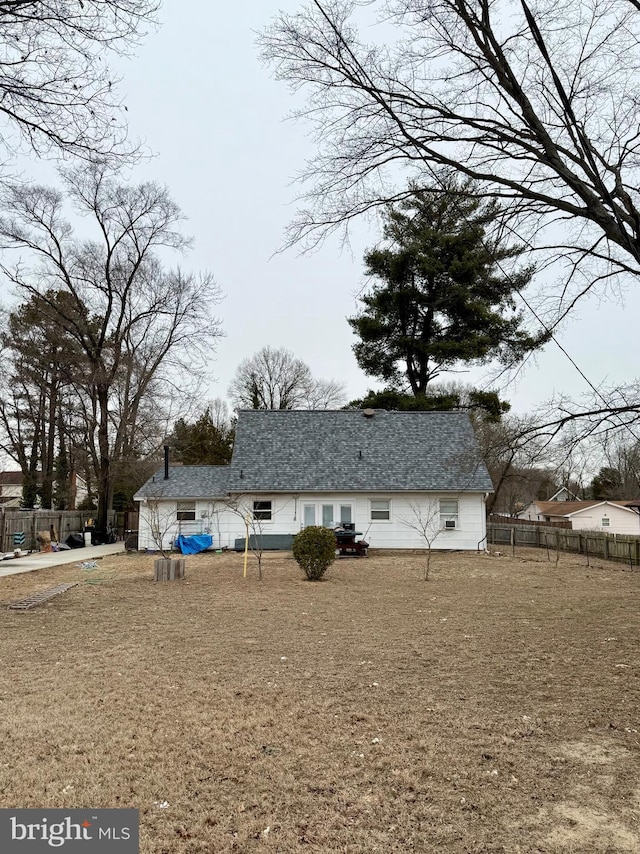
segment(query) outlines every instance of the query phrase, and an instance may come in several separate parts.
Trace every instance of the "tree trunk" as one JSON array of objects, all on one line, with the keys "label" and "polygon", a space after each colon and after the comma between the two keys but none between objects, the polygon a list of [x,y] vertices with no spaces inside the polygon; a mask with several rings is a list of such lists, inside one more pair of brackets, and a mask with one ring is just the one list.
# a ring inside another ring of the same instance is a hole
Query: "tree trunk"
[{"label": "tree trunk", "polygon": [[108,387],[99,385],[97,392],[99,407],[98,442],[100,458],[98,477],[98,506],[96,522],[96,534],[101,539],[106,538],[109,505],[111,486],[111,469],[109,451],[108,422]]},{"label": "tree trunk", "polygon": [[43,439],[42,476],[41,505],[44,510],[52,508],[54,474],[55,440],[58,403],[58,387],[57,368],[53,366],[49,388],[48,415],[45,432]]}]

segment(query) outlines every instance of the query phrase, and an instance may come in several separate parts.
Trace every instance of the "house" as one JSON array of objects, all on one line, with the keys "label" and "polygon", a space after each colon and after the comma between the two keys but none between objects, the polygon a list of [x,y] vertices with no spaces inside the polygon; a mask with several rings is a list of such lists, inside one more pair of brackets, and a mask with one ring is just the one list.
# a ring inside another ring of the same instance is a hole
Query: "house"
[{"label": "house", "polygon": [[[16,508],[20,507],[23,493],[23,483],[24,477],[22,471],[2,471],[0,474],[0,505],[6,508]],[[73,472],[71,479],[71,490],[72,506],[86,498],[88,494],[87,485],[83,478]],[[36,476],[38,485],[40,485],[42,480],[42,473],[37,471]]]},{"label": "house", "polygon": [[578,500],[577,496],[570,492],[566,486],[563,486],[547,500],[550,501],[574,501]]},{"label": "house", "polygon": [[166,547],[178,534],[211,533],[215,547],[230,547],[249,530],[250,534],[291,536],[307,525],[350,525],[375,548],[426,548],[424,532],[436,549],[477,549],[486,543],[485,498],[494,489],[476,442],[468,415],[460,412],[394,412],[375,410],[343,411],[246,411],[239,413],[232,459],[228,466],[168,466],[156,473],[133,497],[140,502],[139,548],[157,548],[159,537]]},{"label": "house", "polygon": [[572,529],[579,530],[603,531],[610,533],[640,535],[640,517],[634,506],[637,508],[638,501],[590,500],[550,500],[533,502],[521,512],[517,514],[517,518],[542,522],[557,521],[570,521]]},{"label": "house", "polygon": [[21,471],[2,471],[0,474],[0,503],[5,507],[19,507],[22,496],[22,491],[23,475]]}]

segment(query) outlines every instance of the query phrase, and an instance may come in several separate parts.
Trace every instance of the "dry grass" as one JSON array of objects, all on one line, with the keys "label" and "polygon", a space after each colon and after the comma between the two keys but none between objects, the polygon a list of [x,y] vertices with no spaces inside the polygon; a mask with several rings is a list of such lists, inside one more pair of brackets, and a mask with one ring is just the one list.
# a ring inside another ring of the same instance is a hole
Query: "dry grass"
[{"label": "dry grass", "polygon": [[640,850],[638,623],[640,576],[616,565],[585,566],[563,554],[557,567],[541,552],[524,550],[518,558],[459,554],[434,555],[431,582],[421,581],[422,555],[382,555],[338,561],[320,584],[306,582],[290,556],[267,554],[261,583],[252,564],[244,581],[240,555],[189,557],[185,582],[153,584],[151,557],[121,556],[102,560],[99,571],[90,574],[71,566],[0,579],[0,601],[5,604],[44,587],[81,577],[86,583],[28,614],[0,612],[0,734],[0,806],[104,807],[129,806],[140,808],[142,853],[254,851],[379,852],[634,852]]}]

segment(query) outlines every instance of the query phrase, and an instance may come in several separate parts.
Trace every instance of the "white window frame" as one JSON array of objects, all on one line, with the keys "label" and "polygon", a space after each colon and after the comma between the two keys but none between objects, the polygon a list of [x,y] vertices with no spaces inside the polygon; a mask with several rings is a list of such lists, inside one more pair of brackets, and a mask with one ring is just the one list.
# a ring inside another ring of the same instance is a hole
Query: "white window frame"
[{"label": "white window frame", "polygon": [[333,508],[333,517],[331,531],[342,524],[341,511],[343,507],[350,507],[351,524],[355,524],[356,503],[352,500],[328,500],[324,501],[309,500],[307,501],[302,501],[302,527],[306,527],[305,520],[305,507],[314,507],[314,525],[320,526],[324,526],[323,511],[323,507],[331,505]]},{"label": "white window frame", "polygon": [[346,524],[355,524],[355,507],[353,502],[347,501],[340,501],[335,505],[338,509],[338,517],[337,524],[341,525],[347,520],[343,520],[341,511],[343,507],[348,507],[350,511],[350,518]]},{"label": "white window frame", "polygon": [[[332,529],[336,527],[335,514],[335,506],[334,502],[323,502],[319,505],[320,507],[320,526],[325,527]],[[331,517],[330,524],[325,524],[325,508],[331,507]]]},{"label": "white window frame", "polygon": [[196,521],[196,501],[176,501],[176,522],[192,522]]},{"label": "white window frame", "polygon": [[[444,498],[446,499],[439,499],[439,508],[440,528],[443,530],[454,530],[459,528],[460,510],[460,503],[458,499]],[[447,521],[452,521],[455,523],[453,527],[445,525]],[[452,512],[453,506],[455,503],[455,511]]]},{"label": "white window frame", "polygon": [[610,527],[610,518],[608,517],[602,517],[601,522],[601,527]]},{"label": "white window frame", "polygon": [[[269,522],[273,520],[273,499],[255,499],[252,504],[252,516],[255,521],[262,522]],[[268,508],[264,506],[262,507],[257,507],[257,505],[269,505]]]},{"label": "white window frame", "polygon": [[[391,522],[392,518],[392,514],[391,499],[380,499],[369,499],[369,517],[371,522]],[[374,513],[386,513],[386,517],[380,515],[374,516]],[[374,505],[386,505],[386,508],[378,506],[374,508]]]}]

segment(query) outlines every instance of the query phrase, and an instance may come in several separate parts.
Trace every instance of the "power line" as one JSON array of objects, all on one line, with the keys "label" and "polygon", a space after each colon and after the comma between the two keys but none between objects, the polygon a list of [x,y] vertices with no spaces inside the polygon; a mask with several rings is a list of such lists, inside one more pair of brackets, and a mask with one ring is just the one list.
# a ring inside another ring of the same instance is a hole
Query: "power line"
[{"label": "power line", "polygon": [[[485,249],[495,264],[512,286],[513,291],[519,295],[522,301],[549,337],[556,345],[590,388],[606,407],[611,405],[557,339],[550,328],[545,324],[517,286],[509,272],[504,268],[493,249],[483,241]],[[312,1],[330,27],[352,60],[357,70],[368,84],[369,94],[376,98],[375,85],[337,26],[326,11],[319,0]],[[536,23],[526,3],[521,0],[526,19],[536,44],[547,64],[551,67],[551,61]],[[605,185],[599,177],[596,165],[593,161],[592,166],[595,175],[602,187],[605,197],[613,208],[614,215],[619,222],[618,213]],[[640,443],[640,439],[634,432],[629,424],[622,420],[618,413],[612,412],[611,416],[617,418],[621,426],[627,429],[636,442]],[[448,192],[443,179],[428,163],[428,171],[436,180],[443,191]],[[564,96],[565,107],[569,110],[569,117],[575,120],[571,106],[559,80],[553,79],[560,88],[560,94]],[[454,193],[450,198],[454,207],[463,220],[469,220],[468,216],[457,204],[457,199]],[[377,99],[391,115],[392,119],[397,121],[389,105]],[[580,417],[576,415],[574,420]]]}]

